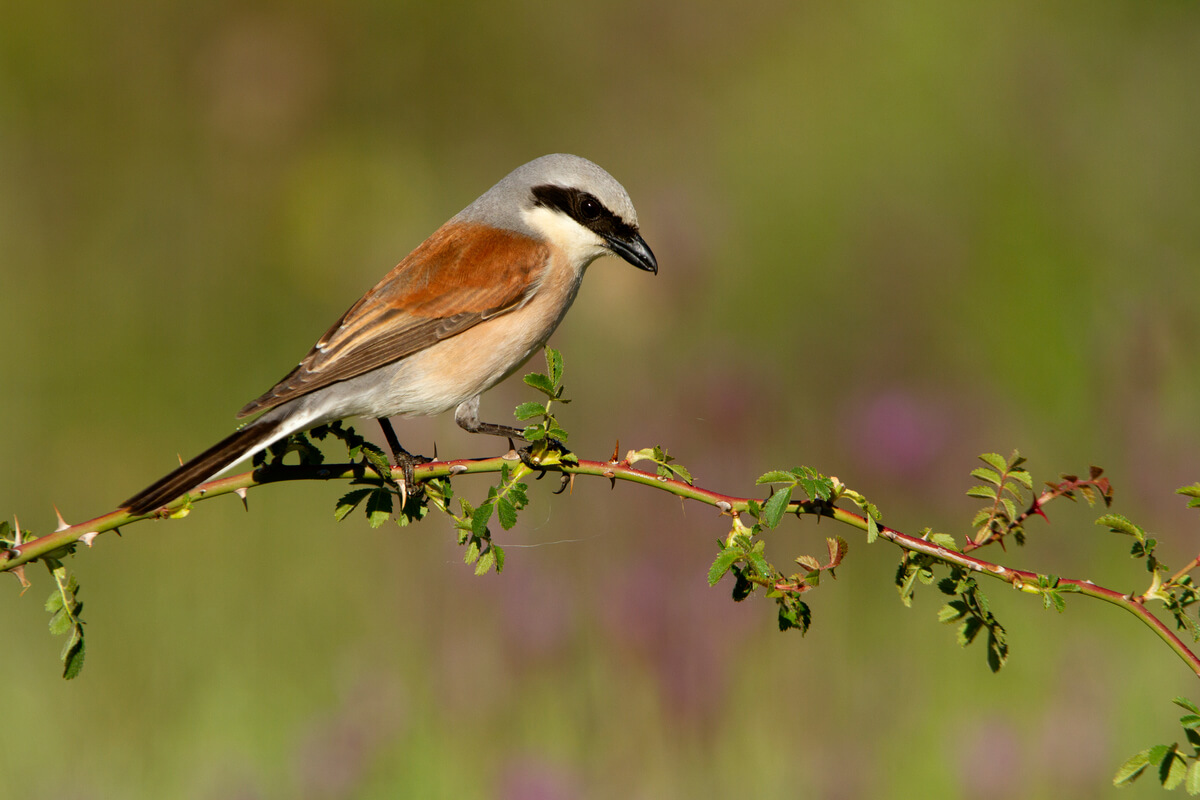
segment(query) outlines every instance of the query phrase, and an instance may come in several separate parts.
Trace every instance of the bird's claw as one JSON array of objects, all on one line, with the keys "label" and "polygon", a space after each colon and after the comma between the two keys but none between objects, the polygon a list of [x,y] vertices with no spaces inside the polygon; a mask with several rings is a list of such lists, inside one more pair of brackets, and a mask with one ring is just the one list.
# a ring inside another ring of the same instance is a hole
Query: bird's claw
[{"label": "bird's claw", "polygon": [[[558,465],[562,461],[562,457],[572,453],[562,441],[549,437],[529,444],[517,451],[518,456],[523,464],[531,470],[542,471]],[[545,463],[549,454],[555,455],[549,464]],[[535,460],[534,454],[536,449],[538,452]]]}]

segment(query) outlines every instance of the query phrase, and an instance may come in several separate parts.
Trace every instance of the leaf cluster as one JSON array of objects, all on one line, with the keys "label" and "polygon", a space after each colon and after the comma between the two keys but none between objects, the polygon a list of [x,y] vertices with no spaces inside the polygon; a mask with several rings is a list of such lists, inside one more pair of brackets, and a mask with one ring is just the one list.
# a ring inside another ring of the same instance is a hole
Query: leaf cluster
[{"label": "leaf cluster", "polygon": [[[309,466],[318,465],[324,462],[324,455],[320,449],[312,443],[305,433],[298,431],[272,444],[252,457],[252,465],[256,468],[273,468],[283,466],[283,458],[291,453],[298,453],[300,465]],[[351,429],[342,429],[340,422],[312,429],[312,433],[315,438],[322,439],[336,426],[339,432],[358,440],[361,444],[373,447]]]},{"label": "leaf cluster", "polygon": [[774,528],[778,526],[791,501],[793,491],[798,488],[805,492],[812,502],[830,502],[834,499],[835,481],[806,466],[801,466],[788,470],[772,470],[756,478],[756,485],[771,484],[778,484],[782,486],[772,488],[772,493],[762,504],[752,503],[749,512],[768,528]]},{"label": "leaf cluster", "polygon": [[52,615],[48,625],[51,635],[66,635],[67,639],[60,655],[63,665],[63,678],[69,680],[77,677],[82,668],[85,655],[84,623],[81,618],[83,603],[78,598],[80,586],[76,576],[70,574],[58,558],[46,558],[45,562],[55,582],[55,587],[45,603],[45,609]]},{"label": "leaf cluster", "polygon": [[1021,469],[1026,460],[1015,450],[1008,459],[994,453],[984,453],[978,457],[988,466],[973,469],[971,475],[984,483],[972,487],[967,492],[968,496],[992,500],[989,504],[981,509],[972,520],[972,527],[976,530],[973,541],[976,546],[992,541],[1001,541],[1011,533],[1019,545],[1024,544],[1025,538],[1022,523],[1025,516],[1018,511],[1018,504],[1024,505],[1022,489],[1032,491],[1032,478],[1027,470]]},{"label": "leaf cluster", "polygon": [[797,488],[806,493],[812,502],[830,503],[835,496],[839,482],[807,467],[797,467],[792,470],[773,470],[759,477],[757,483],[782,484],[763,502],[751,501],[747,510],[756,520],[752,526],[746,526],[737,515],[733,515],[733,527],[724,541],[719,543],[719,552],[708,572],[709,585],[715,585],[728,572],[735,578],[732,596],[735,601],[742,601],[760,586],[776,604],[780,631],[794,629],[806,633],[811,624],[811,609],[800,597],[819,585],[824,572],[836,578],[835,571],[848,551],[848,544],[840,536],[826,539],[827,559],[824,564],[816,556],[802,555],[794,559],[802,570],[786,574],[766,559],[763,532],[778,526],[789,505],[793,491]]},{"label": "leaf cluster", "polygon": [[546,373],[531,373],[524,376],[523,381],[546,397],[543,402],[532,401],[524,402],[516,407],[514,414],[519,421],[527,421],[540,416],[540,421],[526,426],[522,432],[523,438],[532,444],[548,439],[564,444],[568,439],[568,433],[559,423],[552,410],[555,403],[566,404],[571,402],[563,397],[564,388],[562,384],[563,368],[563,360],[560,352],[552,348],[546,348],[545,354],[547,369]]},{"label": "leaf cluster", "polygon": [[974,578],[965,570],[957,566],[950,569],[950,575],[938,582],[938,588],[943,594],[958,597],[943,606],[938,615],[938,620],[946,624],[961,622],[958,629],[958,642],[963,648],[973,643],[982,631],[987,630],[987,661],[991,670],[996,673],[1007,663],[1008,649],[1005,629],[996,619],[991,611],[988,599],[979,588]]},{"label": "leaf cluster", "polygon": [[494,514],[504,530],[509,530],[516,524],[518,513],[528,504],[527,485],[518,480],[521,471],[527,469],[523,466],[511,471],[507,465],[502,465],[499,484],[490,487],[485,501],[476,507],[460,497],[461,513],[453,516],[460,546],[465,546],[464,560],[467,565],[475,564],[475,575],[482,575],[493,569],[499,574],[503,569],[505,556],[504,549],[493,541],[489,525],[491,519]]},{"label": "leaf cluster", "polygon": [[1189,486],[1182,487],[1176,490],[1176,493],[1190,497],[1187,508],[1200,508],[1200,483]]},{"label": "leaf cluster", "polygon": [[[1113,488],[1109,480],[1103,476],[1103,469],[1094,465],[1089,468],[1089,478],[1082,478],[1073,474],[1062,474],[1059,481],[1045,481],[1048,488],[1047,497],[1042,500],[1042,504],[1050,497],[1062,496],[1075,502],[1077,493],[1085,499],[1089,506],[1095,506],[1097,502],[1103,502],[1106,508],[1112,506],[1113,496]],[[1040,505],[1033,510],[1040,509]]]},{"label": "leaf cluster", "polygon": [[[79,599],[80,586],[76,576],[68,572],[61,559],[75,552],[75,544],[70,544],[46,554],[42,559],[55,582],[54,588],[44,604],[44,609],[52,615],[47,626],[51,635],[66,635],[67,639],[59,657],[63,663],[63,678],[69,680],[78,676],[82,668],[86,651],[82,616],[83,604]],[[6,519],[0,522],[0,548],[7,549],[16,547],[34,537],[29,530],[22,531],[18,525],[10,525]],[[15,572],[22,586],[22,593],[32,585],[25,577],[23,566]]]},{"label": "leaf cluster", "polygon": [[1128,785],[1151,770],[1164,789],[1171,790],[1183,785],[1190,796],[1200,794],[1200,710],[1195,703],[1183,697],[1176,697],[1173,702],[1187,712],[1179,719],[1187,744],[1182,748],[1178,742],[1151,746],[1134,755],[1124,763],[1113,778],[1114,787]]},{"label": "leaf cluster", "polygon": [[[392,466],[382,449],[339,421],[312,428],[310,435],[323,442],[326,438],[336,438],[346,446],[348,458],[352,461],[361,458],[360,466],[370,468],[376,475],[369,478],[364,469],[350,484],[358,487],[341,496],[335,504],[334,516],[337,521],[343,520],[361,505],[371,528],[379,528],[392,517],[395,509],[400,509],[395,521],[402,527],[421,520],[428,514],[430,498],[446,496],[451,491],[448,480],[442,479],[427,480],[414,487],[402,487],[392,476]],[[301,460],[305,464],[319,464],[324,459],[322,455],[320,459]]]},{"label": "leaf cluster", "polygon": [[[1165,608],[1175,621],[1177,629],[1187,631],[1194,641],[1200,641],[1200,624],[1188,611],[1200,601],[1200,594],[1190,572],[1200,564],[1200,555],[1176,574],[1168,576],[1169,568],[1159,558],[1156,552],[1158,541],[1140,526],[1120,514],[1107,514],[1096,520],[1096,524],[1107,528],[1113,533],[1131,537],[1133,541],[1129,555],[1136,560],[1142,560],[1150,576],[1150,585],[1141,595],[1142,601],[1157,600],[1164,603]],[[1188,507],[1196,507],[1200,505],[1193,500]],[[1183,495],[1189,492],[1179,490]]]}]

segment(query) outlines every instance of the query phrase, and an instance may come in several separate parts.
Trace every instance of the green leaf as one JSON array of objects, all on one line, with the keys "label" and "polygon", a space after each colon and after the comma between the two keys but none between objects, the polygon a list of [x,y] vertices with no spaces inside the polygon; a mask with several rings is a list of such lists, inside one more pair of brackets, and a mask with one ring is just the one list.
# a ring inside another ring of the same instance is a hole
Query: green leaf
[{"label": "green leaf", "polygon": [[1065,611],[1066,604],[1065,600],[1057,590],[1048,590],[1043,593],[1044,608],[1048,609],[1053,606],[1060,614]]},{"label": "green leaf", "polygon": [[1128,759],[1119,769],[1113,779],[1113,786],[1127,785],[1139,777],[1150,763],[1150,753],[1153,748],[1147,748]]},{"label": "green leaf", "polygon": [[983,627],[983,621],[977,617],[974,616],[967,618],[959,630],[957,639],[960,646],[965,647],[973,642],[976,637]]},{"label": "green leaf", "polygon": [[737,560],[743,556],[743,551],[736,547],[730,546],[720,551],[710,568],[708,574],[708,582],[710,587],[715,585],[728,572],[730,568]]},{"label": "green leaf", "polygon": [[781,632],[794,628],[800,630],[802,634],[806,633],[811,624],[811,612],[807,604],[799,600],[793,595],[783,595],[777,601],[779,607],[778,620],[778,627]]},{"label": "green leaf", "polygon": [[1144,540],[1144,530],[1122,515],[1118,514],[1106,514],[1096,520],[1095,524],[1108,527],[1114,532],[1121,533],[1133,536],[1140,541]]},{"label": "green leaf", "polygon": [[553,348],[546,348],[545,352],[548,370],[548,375],[552,384],[557,386],[561,381],[563,370],[563,360],[560,352]]},{"label": "green leaf", "polygon": [[85,659],[85,644],[82,629],[77,627],[75,633],[64,648],[62,659],[64,663],[63,678],[67,680],[75,679],[80,673]]},{"label": "green leaf", "polygon": [[971,471],[970,475],[978,479],[986,481],[998,487],[1002,484],[1000,474],[993,470],[981,467]]},{"label": "green leaf", "polygon": [[377,528],[384,524],[391,517],[393,506],[391,492],[385,488],[380,488],[371,491],[365,509],[366,516],[372,528]]},{"label": "green leaf", "polygon": [[340,521],[344,519],[368,496],[375,490],[368,488],[359,488],[351,491],[342,496],[336,503],[334,515],[336,521]]},{"label": "green leaf", "polygon": [[678,477],[686,483],[690,485],[694,482],[690,471],[678,463],[672,464],[667,467],[679,476]]},{"label": "green leaf", "polygon": [[508,493],[508,497],[516,509],[524,508],[528,504],[527,485],[520,482],[510,485]]},{"label": "green leaf", "polygon": [[994,500],[996,497],[996,490],[993,486],[977,485],[967,490],[967,496],[986,499],[990,499]]},{"label": "green leaf", "polygon": [[390,478],[391,472],[391,465],[387,458],[377,446],[365,442],[362,446],[362,454],[366,460],[381,477]]},{"label": "green leaf", "polygon": [[471,519],[471,529],[473,534],[477,537],[484,537],[487,532],[487,526],[493,512],[494,504],[489,500],[474,510]]},{"label": "green leaf", "polygon": [[736,602],[740,602],[746,599],[755,589],[756,585],[748,579],[745,568],[734,565],[731,570],[735,578],[735,583],[731,593],[731,598]]},{"label": "green leaf", "polygon": [[[1187,496],[1192,498],[1187,505],[1188,508],[1196,508],[1200,507],[1200,483],[1189,486],[1182,487],[1176,490],[1176,493]],[[2,538],[2,531],[0,531],[0,538]]]},{"label": "green leaf", "polygon": [[996,472],[1003,473],[1008,469],[1008,461],[998,454],[991,453],[980,454],[978,458],[993,468]]},{"label": "green leaf", "polygon": [[968,611],[966,604],[961,601],[953,601],[942,607],[938,614],[938,621],[947,624],[954,622],[962,618]]},{"label": "green leaf", "polygon": [[1185,780],[1187,773],[1187,763],[1185,758],[1178,752],[1176,748],[1172,747],[1160,765],[1159,775],[1163,788],[1167,790],[1172,790],[1178,787]]},{"label": "green leaf", "polygon": [[808,467],[798,467],[792,472],[797,475],[799,485],[812,500],[830,500],[833,490],[833,484],[829,479],[818,472]]},{"label": "green leaf", "polygon": [[878,538],[879,532],[878,526],[875,520],[872,516],[868,515],[867,518],[867,543],[871,544]]},{"label": "green leaf", "polygon": [[1200,728],[1200,715],[1194,714],[1188,714],[1180,717],[1180,724],[1186,729],[1195,729]]},{"label": "green leaf", "polygon": [[934,533],[930,535],[929,540],[943,548],[955,552],[959,552],[959,548],[953,536],[943,533]]},{"label": "green leaf", "polygon": [[906,569],[902,563],[903,577],[899,582],[898,587],[903,604],[907,607],[911,607],[912,603],[912,597],[917,576],[921,570],[917,565],[909,565]]},{"label": "green leaf", "polygon": [[497,515],[503,529],[508,530],[512,528],[517,522],[517,511],[512,502],[506,497],[500,497],[497,502]]},{"label": "green leaf", "polygon": [[766,483],[784,483],[795,484],[797,477],[790,472],[779,470],[771,470],[756,478],[756,485],[760,485]]},{"label": "green leaf", "polygon": [[555,392],[554,386],[550,379],[545,375],[540,373],[532,373],[524,376],[523,381],[531,387],[545,394],[550,398],[554,398]]},{"label": "green leaf", "polygon": [[1161,766],[1166,757],[1173,749],[1175,745],[1167,745],[1163,744],[1150,747],[1148,753],[1148,757],[1151,764],[1156,764]]},{"label": "green leaf", "polygon": [[493,548],[488,548],[481,556],[475,566],[475,575],[480,576],[485,574],[492,569],[495,563],[495,554]]},{"label": "green leaf", "polygon": [[47,612],[55,612],[63,608],[64,602],[63,594],[56,588],[51,594],[46,601],[44,607]]},{"label": "green leaf", "polygon": [[1008,656],[1008,648],[1004,628],[997,623],[990,626],[988,645],[988,663],[992,672],[998,672],[1006,665]]},{"label": "green leaf", "polygon": [[1200,794],[1200,760],[1193,761],[1187,772],[1187,776],[1185,784],[1185,789],[1189,795],[1195,795]]},{"label": "green leaf", "polygon": [[1176,696],[1172,702],[1178,706],[1195,714],[1200,714],[1200,708],[1193,702],[1182,696]]},{"label": "green leaf", "polygon": [[548,411],[543,404],[531,401],[519,404],[514,411],[515,418],[523,421],[534,417],[546,415]]},{"label": "green leaf", "polygon": [[1029,472],[1022,470],[1009,471],[1007,478],[1018,481],[1027,490],[1032,490],[1033,486],[1033,482],[1032,477]]},{"label": "green leaf", "polygon": [[773,529],[778,526],[786,510],[792,494],[792,487],[788,486],[775,491],[763,505],[761,520],[767,527]]},{"label": "green leaf", "polygon": [[773,570],[770,564],[763,556],[758,548],[746,553],[746,558],[762,578],[770,580],[773,574]]},{"label": "green leaf", "polygon": [[54,613],[49,622],[49,632],[53,635],[61,635],[65,633],[73,627],[74,621],[72,617],[65,608],[61,608]]}]

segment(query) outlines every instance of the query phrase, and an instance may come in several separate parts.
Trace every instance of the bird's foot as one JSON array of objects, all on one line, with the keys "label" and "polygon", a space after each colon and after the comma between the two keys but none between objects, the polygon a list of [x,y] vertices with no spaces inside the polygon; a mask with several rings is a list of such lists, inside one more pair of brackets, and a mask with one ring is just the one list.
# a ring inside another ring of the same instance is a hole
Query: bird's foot
[{"label": "bird's foot", "polygon": [[529,443],[517,451],[517,455],[525,466],[532,470],[541,471],[559,466],[564,463],[578,463],[578,459],[561,440],[548,437]]}]

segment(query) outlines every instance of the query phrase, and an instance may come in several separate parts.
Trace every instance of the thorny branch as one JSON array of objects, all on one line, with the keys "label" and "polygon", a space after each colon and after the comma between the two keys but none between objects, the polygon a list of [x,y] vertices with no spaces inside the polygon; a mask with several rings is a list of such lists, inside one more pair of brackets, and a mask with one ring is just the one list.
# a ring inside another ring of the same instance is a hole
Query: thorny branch
[{"label": "thorny branch", "polygon": [[[247,488],[282,481],[349,480],[363,476],[362,464],[342,464],[273,466],[210,481],[194,491],[189,499],[181,499],[150,515],[134,516],[121,509],[73,526],[62,522],[54,532],[20,543],[0,553],[0,571],[16,572],[33,560],[59,558],[81,542],[91,546],[98,535],[142,520],[186,515],[194,502],[236,492],[245,501]],[[967,544],[962,553],[925,538],[908,535],[825,501],[793,500],[787,504],[786,513],[827,517],[865,532],[871,529],[907,552],[926,555],[940,562],[1006,582],[1021,592],[1044,594],[1046,577],[980,559],[968,554],[983,544]],[[752,505],[761,506],[763,500],[721,493],[631,466],[629,457],[618,459],[616,453],[607,461],[579,460],[577,464],[561,463],[551,467],[571,480],[576,476],[598,477],[650,486],[685,499],[704,503],[733,518],[750,512]],[[1200,677],[1200,659],[1167,625],[1146,607],[1147,595],[1126,594],[1080,579],[1058,578],[1058,590],[1078,593],[1116,605],[1137,617],[1161,639]],[[520,461],[518,454],[513,452],[490,458],[431,462],[414,467],[414,477],[417,481],[471,474],[498,473]],[[1038,495],[1020,518],[1021,523],[1032,514],[1044,515],[1043,507],[1051,500],[1068,495],[1081,484],[1097,482],[1094,474],[1091,481],[1064,482]],[[1200,555],[1172,579],[1176,580],[1200,564]],[[391,476],[398,481],[403,477],[398,468]]]}]

